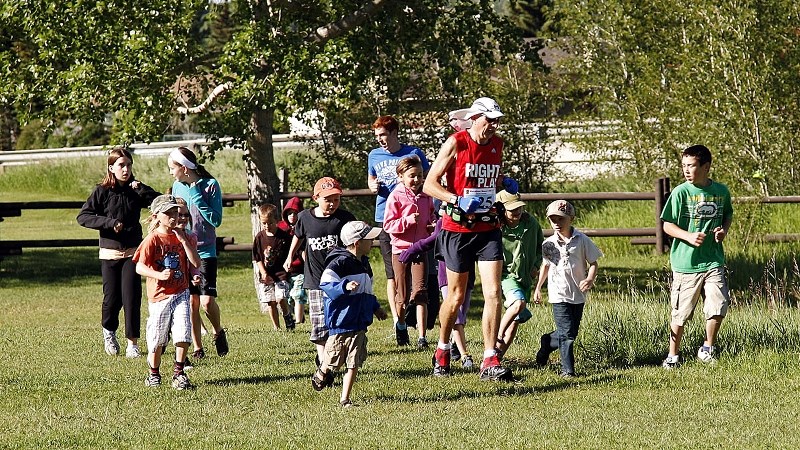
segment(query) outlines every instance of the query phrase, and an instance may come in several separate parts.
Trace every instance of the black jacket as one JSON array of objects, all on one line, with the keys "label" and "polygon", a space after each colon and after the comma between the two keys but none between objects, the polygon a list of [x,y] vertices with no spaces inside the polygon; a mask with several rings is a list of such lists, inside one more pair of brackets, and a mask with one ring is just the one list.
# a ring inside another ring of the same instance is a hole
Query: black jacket
[{"label": "black jacket", "polygon": [[[130,186],[133,178],[125,185],[116,184],[113,188],[108,188],[98,185],[86,201],[77,217],[78,223],[83,227],[100,230],[99,247],[120,250],[128,248],[135,248],[141,243],[143,234],[142,227],[140,222],[141,210],[148,208],[154,198],[161,194],[157,192],[150,187],[140,182],[138,188],[133,190]],[[118,234],[112,229],[118,221],[123,223],[123,227]]]}]

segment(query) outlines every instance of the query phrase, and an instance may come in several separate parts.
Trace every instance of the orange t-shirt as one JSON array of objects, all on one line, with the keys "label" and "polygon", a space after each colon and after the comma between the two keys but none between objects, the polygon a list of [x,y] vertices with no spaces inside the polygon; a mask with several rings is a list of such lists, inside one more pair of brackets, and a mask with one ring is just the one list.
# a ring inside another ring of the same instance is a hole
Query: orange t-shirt
[{"label": "orange t-shirt", "polygon": [[146,284],[147,297],[150,302],[157,302],[188,289],[188,284],[191,276],[189,272],[190,265],[184,248],[174,233],[164,234],[155,231],[147,235],[134,254],[133,261],[140,262],[153,269],[159,271],[169,268],[174,270],[172,278],[165,281],[147,277]]}]

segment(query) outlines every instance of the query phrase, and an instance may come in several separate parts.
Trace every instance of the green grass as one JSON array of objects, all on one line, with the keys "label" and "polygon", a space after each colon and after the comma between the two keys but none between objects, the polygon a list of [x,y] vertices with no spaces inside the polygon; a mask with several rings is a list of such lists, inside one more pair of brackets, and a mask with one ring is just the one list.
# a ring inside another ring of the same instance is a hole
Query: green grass
[{"label": "green grass", "polygon": [[[95,248],[25,250],[23,254],[0,261],[0,448],[434,448],[566,448],[795,447],[800,445],[800,431],[794,414],[798,411],[800,323],[795,284],[800,277],[794,263],[800,244],[741,246],[732,233],[729,249],[734,305],[719,334],[720,362],[712,368],[690,360],[677,371],[667,372],[658,367],[667,346],[669,268],[667,256],[653,256],[650,247],[633,247],[623,238],[596,239],[607,255],[600,262],[600,282],[588,301],[575,353],[581,378],[567,382],[560,378],[555,354],[548,369],[535,368],[534,357],[540,335],[553,329],[549,306],[533,307],[533,318],[523,326],[506,359],[517,380],[513,383],[485,383],[455,364],[456,374],[447,380],[430,377],[430,353],[396,348],[390,321],[376,322],[369,331],[369,358],[354,387],[353,400],[360,406],[346,411],[338,407],[340,378],[332,389],[314,393],[308,380],[313,369],[313,347],[308,341],[308,324],[301,324],[296,332],[273,332],[268,318],[258,312],[247,252],[224,253],[220,257],[220,305],[233,351],[223,359],[212,354],[189,373],[198,389],[179,393],[165,385],[158,389],[145,389],[146,361],[108,357],[102,350],[99,320],[102,287]],[[99,176],[92,175],[84,187],[71,172],[86,166],[72,162],[74,168],[51,176],[48,167],[13,168],[0,177],[3,201],[25,199],[84,199]],[[79,228],[73,219],[77,211],[24,211],[22,217],[0,222],[0,239],[94,237],[97,233]],[[608,202],[581,206],[578,227],[641,226],[654,215],[648,202]],[[234,235],[241,243],[250,237],[246,207],[228,208],[220,235]],[[158,161],[142,158],[136,162],[139,177],[159,189],[168,186],[169,178]],[[479,354],[481,297],[477,291],[466,330],[472,351]],[[227,167],[218,157],[208,168],[235,191],[244,192],[234,171],[236,155]],[[683,355],[691,356],[703,335],[702,322],[696,317],[687,328]],[[385,281],[374,251],[375,291],[385,306]],[[789,207],[778,209],[788,232],[799,214]],[[171,348],[162,365],[162,375],[170,372]]]}]

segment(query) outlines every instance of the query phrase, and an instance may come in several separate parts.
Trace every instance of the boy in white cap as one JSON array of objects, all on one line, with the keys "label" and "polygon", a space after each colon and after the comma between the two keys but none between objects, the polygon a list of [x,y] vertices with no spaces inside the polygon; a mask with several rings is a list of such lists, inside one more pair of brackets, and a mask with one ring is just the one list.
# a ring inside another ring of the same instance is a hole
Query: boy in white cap
[{"label": "boy in white cap", "polygon": [[372,240],[378,237],[381,231],[379,227],[372,227],[362,221],[350,221],[341,228],[340,240],[347,248],[336,248],[326,257],[327,265],[320,279],[320,288],[323,292],[324,306],[324,319],[330,335],[326,342],[324,356],[319,367],[311,379],[313,388],[318,391],[331,386],[334,378],[334,371],[346,364],[347,371],[344,376],[340,404],[344,407],[352,406],[350,394],[357,372],[367,357],[367,328],[372,322],[373,315],[382,321],[387,318],[386,312],[380,307],[372,287],[372,271],[367,256],[372,248]]},{"label": "boy in white cap", "polygon": [[543,263],[535,290],[534,301],[540,305],[542,298],[541,289],[546,279],[548,283],[549,301],[552,305],[556,330],[541,336],[541,346],[536,355],[536,363],[540,366],[545,366],[552,351],[559,349],[561,362],[561,376],[567,378],[575,377],[574,344],[577,337],[586,299],[586,294],[594,285],[597,274],[597,261],[603,254],[589,237],[579,231],[572,226],[575,215],[575,210],[572,204],[564,200],[556,200],[548,206],[546,213],[554,232],[542,245]]},{"label": "boy in white cap", "polygon": [[477,262],[484,296],[483,325],[484,351],[479,375],[482,380],[510,380],[512,375],[510,370],[502,366],[495,347],[501,312],[501,294],[500,281],[503,263],[502,237],[500,229],[500,218],[494,205],[497,191],[504,188],[511,193],[518,193],[517,182],[501,174],[503,140],[495,134],[503,114],[498,104],[490,98],[483,97],[474,101],[470,108],[454,112],[450,118],[469,120],[469,128],[452,134],[443,145],[427,176],[423,189],[425,193],[446,203],[442,229],[437,242],[447,268],[448,292],[447,297],[440,307],[440,337],[432,361],[434,377],[450,375],[450,336],[460,306],[464,301],[469,274]]},{"label": "boy in white cap", "polygon": [[162,383],[159,368],[161,360],[162,348],[168,341],[171,334],[176,347],[172,387],[181,390],[193,387],[184,371],[187,350],[191,341],[191,328],[189,296],[190,267],[200,267],[201,259],[195,247],[186,234],[184,229],[176,227],[180,206],[173,195],[162,195],[155,198],[151,205],[151,221],[157,221],[157,225],[146,237],[137,249],[133,257],[138,274],[147,277],[146,284],[149,315],[146,328],[149,372],[145,382],[145,386],[156,387]]}]

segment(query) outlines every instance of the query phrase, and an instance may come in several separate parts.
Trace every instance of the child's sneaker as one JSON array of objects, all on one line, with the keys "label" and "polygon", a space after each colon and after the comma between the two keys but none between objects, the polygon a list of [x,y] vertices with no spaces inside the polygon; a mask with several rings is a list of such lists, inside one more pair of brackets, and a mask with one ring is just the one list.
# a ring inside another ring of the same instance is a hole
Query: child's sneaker
[{"label": "child's sneaker", "polygon": [[540,349],[537,351],[535,360],[538,367],[545,367],[549,361],[550,350],[548,352],[550,338],[549,334],[545,334],[540,337]]},{"label": "child's sneaker", "polygon": [[433,370],[433,375],[439,377],[450,376],[450,352],[437,347],[437,348],[432,358]]},{"label": "child's sneaker", "polygon": [[104,345],[105,352],[109,355],[114,356],[119,354],[120,349],[119,344],[117,340],[116,333],[105,329],[103,329]]},{"label": "child's sneaker", "polygon": [[702,362],[708,364],[712,364],[717,361],[714,355],[714,347],[701,346],[698,350],[697,354],[697,358]]},{"label": "child's sneaker", "polygon": [[493,381],[507,381],[512,379],[512,373],[510,369],[501,366],[499,358],[495,355],[495,356],[484,358],[480,370],[480,379],[484,381],[490,380]]},{"label": "child's sneaker", "polygon": [[428,349],[429,345],[428,340],[424,337],[420,337],[417,342],[417,349],[419,350],[423,350]]},{"label": "child's sneaker", "polygon": [[139,348],[138,345],[129,345],[126,350],[126,357],[129,358],[138,358],[142,356]]},{"label": "child's sneaker", "polygon": [[190,370],[194,368],[193,364],[187,356],[184,361],[184,370]]},{"label": "child's sneaker", "polygon": [[662,367],[667,370],[677,369],[680,365],[680,356],[678,355],[673,355],[671,356],[667,356],[663,362]]},{"label": "child's sneaker", "polygon": [[199,348],[192,353],[192,357],[195,359],[202,359],[206,357],[206,355],[203,348]]},{"label": "child's sneaker", "polygon": [[226,334],[226,329],[221,329],[215,336],[213,341],[219,356],[222,357],[228,354],[229,348],[227,339]]},{"label": "child's sneaker", "polygon": [[408,330],[407,328],[402,330],[395,326],[395,334],[398,347],[399,346],[406,346],[410,344],[410,340]]},{"label": "child's sneaker", "polygon": [[191,389],[195,387],[192,385],[188,377],[185,373],[181,373],[173,376],[172,387],[178,390],[182,390]]},{"label": "child's sneaker", "polygon": [[455,343],[451,341],[451,345],[450,352],[451,361],[458,361],[461,357],[462,356],[458,347]]},{"label": "child's sneaker", "polygon": [[160,374],[149,373],[144,382],[145,386],[150,387],[157,387],[161,385],[161,378]]},{"label": "child's sneaker", "polygon": [[296,327],[296,323],[292,315],[293,314],[289,314],[284,316],[286,330],[294,330]]},{"label": "child's sneaker", "polygon": [[464,355],[464,356],[461,363],[462,363],[462,368],[470,370],[474,369],[474,364],[473,359],[471,355]]}]

